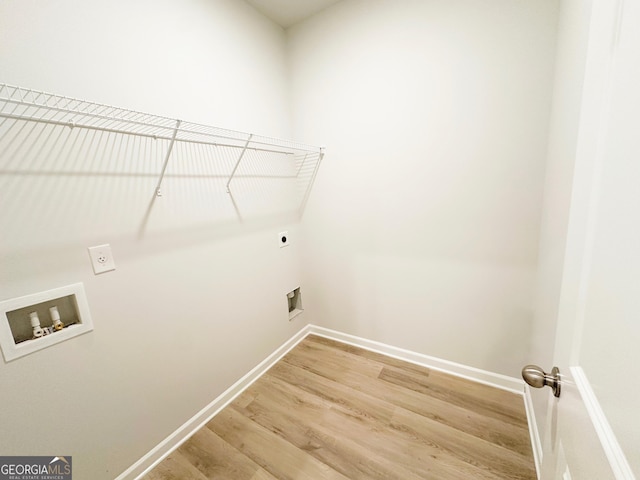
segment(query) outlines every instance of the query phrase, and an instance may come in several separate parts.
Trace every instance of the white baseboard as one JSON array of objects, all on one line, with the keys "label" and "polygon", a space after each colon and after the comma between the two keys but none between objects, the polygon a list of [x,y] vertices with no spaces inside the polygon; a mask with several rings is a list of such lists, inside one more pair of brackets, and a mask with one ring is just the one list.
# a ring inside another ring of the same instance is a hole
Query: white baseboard
[{"label": "white baseboard", "polygon": [[321,336],[392,357],[401,360],[433,369],[518,394],[523,395],[524,382],[520,379],[495,373],[411,351],[385,344],[321,327],[309,325],[309,333]]},{"label": "white baseboard", "polygon": [[430,368],[522,395],[523,395],[523,382],[518,379],[444,360],[351,335],[313,325],[307,325],[254,368],[175,431],[159,444],[116,478],[116,480],[129,480],[140,479],[202,427],[231,402],[309,334],[313,334],[386,355],[394,358]]},{"label": "white baseboard", "polygon": [[265,359],[195,415],[139,460],[117,477],[116,480],[129,480],[141,478],[207,423],[218,413],[231,402],[309,334],[310,325],[307,325],[277,349]]},{"label": "white baseboard", "polygon": [[603,411],[586,375],[581,367],[573,366],[570,369],[577,388],[581,396],[592,423],[596,431],[615,477],[618,480],[635,480],[635,476],[621,447]]},{"label": "white baseboard", "polygon": [[525,409],[527,417],[533,453],[537,476],[539,480],[541,477],[541,472],[543,453],[542,444],[535,416],[535,411],[531,394],[531,388],[525,384],[524,389],[524,395]]}]

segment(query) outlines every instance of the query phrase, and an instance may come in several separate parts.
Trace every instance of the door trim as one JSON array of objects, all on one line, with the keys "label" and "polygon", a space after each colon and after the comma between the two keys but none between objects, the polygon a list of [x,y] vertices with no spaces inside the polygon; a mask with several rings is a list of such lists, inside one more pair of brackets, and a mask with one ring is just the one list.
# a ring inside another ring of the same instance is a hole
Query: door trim
[{"label": "door trim", "polygon": [[570,369],[575,383],[584,403],[590,419],[596,431],[616,479],[619,480],[635,480],[635,476],[619,443],[602,409],[583,369],[579,366],[572,366]]},{"label": "door trim", "polygon": [[525,409],[527,417],[535,466],[537,475],[537,478],[541,478],[543,451],[542,443],[537,425],[531,392],[531,387],[525,384],[524,389],[524,397]]}]

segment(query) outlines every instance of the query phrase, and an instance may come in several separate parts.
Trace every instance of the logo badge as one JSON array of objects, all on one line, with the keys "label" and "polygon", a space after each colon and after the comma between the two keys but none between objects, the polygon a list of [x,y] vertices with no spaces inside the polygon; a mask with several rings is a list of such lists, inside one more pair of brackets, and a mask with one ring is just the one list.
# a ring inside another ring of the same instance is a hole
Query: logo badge
[{"label": "logo badge", "polygon": [[0,456],[0,480],[72,480],[72,456]]}]

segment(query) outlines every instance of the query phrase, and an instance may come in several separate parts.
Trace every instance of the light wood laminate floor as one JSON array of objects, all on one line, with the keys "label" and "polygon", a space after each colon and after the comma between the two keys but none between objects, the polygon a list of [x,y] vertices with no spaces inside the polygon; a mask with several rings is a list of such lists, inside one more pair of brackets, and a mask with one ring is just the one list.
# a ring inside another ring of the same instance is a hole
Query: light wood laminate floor
[{"label": "light wood laminate floor", "polygon": [[144,480],[203,480],[207,479],[256,480],[290,479],[294,480],[353,479],[415,480],[420,479],[536,479],[535,471],[523,400],[521,396],[320,337],[311,335],[306,338],[250,387],[146,476]]}]

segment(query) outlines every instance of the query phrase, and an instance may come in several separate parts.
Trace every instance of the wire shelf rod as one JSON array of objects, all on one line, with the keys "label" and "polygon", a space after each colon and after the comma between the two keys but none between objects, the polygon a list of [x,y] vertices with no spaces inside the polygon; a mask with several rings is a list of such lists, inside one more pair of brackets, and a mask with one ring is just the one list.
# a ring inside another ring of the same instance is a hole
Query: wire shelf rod
[{"label": "wire shelf rod", "polygon": [[[101,130],[109,132],[159,138],[170,140],[172,136],[168,134],[151,133],[156,129],[171,132],[175,127],[150,123],[129,118],[116,118],[98,113],[71,110],[55,107],[47,107],[40,105],[29,105],[30,108],[35,108],[35,112],[28,114],[15,114],[15,108],[9,113],[0,112],[1,117],[19,120],[38,122],[73,127]],[[262,141],[254,139],[252,144],[281,146],[295,150],[313,152],[319,150],[315,147],[291,142],[292,146],[286,146],[283,141],[267,137],[261,137],[267,139]],[[224,135],[182,127],[178,129],[178,134],[201,136],[230,140],[243,141],[235,136]],[[46,112],[41,116],[37,116],[33,113],[46,109],[50,111],[75,115],[76,118],[66,120],[49,118],[45,117]],[[199,141],[188,138],[177,138],[178,141],[217,145],[224,145],[219,142],[213,142]],[[120,128],[115,128],[108,125],[122,124],[133,125],[141,128],[135,130]],[[93,123],[84,123],[76,116],[86,117],[98,120]],[[292,153],[271,149],[262,150],[283,153]],[[203,129],[212,127],[196,124],[192,124]],[[233,146],[243,149],[242,145],[225,144],[225,146]],[[14,100],[9,100],[5,102],[20,105]]]},{"label": "wire shelf rod", "polygon": [[[119,134],[129,135],[160,140],[166,140],[171,141],[173,136],[158,135],[153,133],[132,132],[127,130],[97,126],[80,126],[72,122],[66,121],[48,119],[42,118],[36,119],[26,118],[20,115],[0,114],[0,116],[6,119],[35,122],[59,126],[63,126],[73,128],[83,128],[89,130],[93,130]],[[231,148],[244,149],[244,145],[232,144],[218,142],[175,138],[176,142],[197,144]],[[291,151],[280,150],[255,147],[246,147],[247,150],[267,152],[288,155],[296,155]]]},{"label": "wire shelf rod", "polygon": [[[109,121],[144,127],[151,127],[163,130],[171,131],[174,129],[169,125],[138,121],[123,116],[119,117],[109,116],[101,114],[91,113],[81,110],[77,110],[61,107],[36,104],[26,104],[15,101],[17,100],[0,98],[1,102],[23,105],[27,107],[36,109],[34,113],[29,114],[22,114],[23,120],[33,121],[37,121],[41,119],[33,114],[45,108],[50,112],[57,112],[63,114],[74,115],[77,117],[89,117],[92,119]],[[82,124],[82,128],[87,128],[91,125]],[[174,122],[176,120],[166,119]],[[0,113],[1,116],[6,114]],[[136,133],[135,131],[130,133]]]},{"label": "wire shelf rod", "polygon": [[[178,139],[177,137],[176,142],[195,144],[206,145],[220,147],[234,148],[241,149],[245,149],[244,145],[229,144],[217,142],[198,141],[190,140]],[[279,150],[248,146],[245,150],[260,152],[266,152],[287,155],[295,155],[295,153],[290,151]]]},{"label": "wire shelf rod", "polygon": [[230,188],[230,183],[233,178],[238,167],[243,157],[252,138],[253,134],[250,134],[247,140],[241,153],[240,154],[236,163],[226,184],[226,192],[230,194],[231,193]]},{"label": "wire shelf rod", "polygon": [[227,182],[227,190],[243,157],[248,151],[265,152],[289,156],[293,155],[298,177],[309,162],[319,162],[323,155],[324,149],[292,141],[257,135],[196,123],[179,121],[171,118],[45,92],[0,83],[0,125],[4,126],[7,121],[14,122],[19,121],[34,122],[57,126],[85,129],[113,134],[130,135],[159,140],[168,141],[171,147],[177,142],[236,149],[243,149]]},{"label": "wire shelf rod", "polygon": [[81,125],[69,120],[59,120],[44,118],[37,118],[27,117],[20,115],[0,113],[0,116],[8,119],[25,121],[28,122],[42,123],[69,127],[73,128],[77,127],[92,130],[96,130],[114,133],[160,139],[165,139],[170,140],[171,136],[162,136],[149,133],[134,132],[129,130],[120,129],[89,125]]},{"label": "wire shelf rod", "polygon": [[157,196],[162,196],[160,188],[165,175],[165,174],[171,154],[175,141],[175,140],[181,121],[177,120],[173,136],[169,144],[166,154],[162,169],[158,181],[155,192]]},{"label": "wire shelf rod", "polygon": [[[164,131],[170,136],[169,132],[173,132],[175,120],[170,118],[72,98],[11,86],[4,84],[0,84],[0,102],[15,104],[30,109],[35,109],[29,114],[22,112],[24,117],[33,121],[37,119],[36,113],[45,109],[49,112],[56,112],[62,115],[67,114],[76,116],[71,122],[79,127],[86,127],[87,119],[94,120],[103,119],[107,121],[120,122],[127,125]],[[242,142],[247,135],[241,132],[193,123],[183,122],[179,134],[188,134],[230,139]],[[253,142],[268,145],[281,145],[291,149],[314,151],[316,147],[264,136],[254,136]],[[134,134],[140,130],[134,130]]]}]

